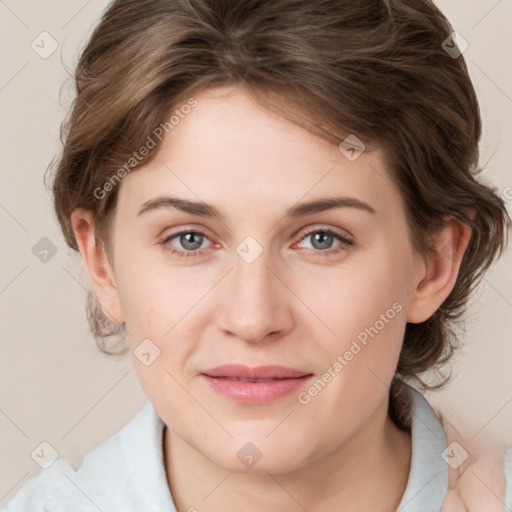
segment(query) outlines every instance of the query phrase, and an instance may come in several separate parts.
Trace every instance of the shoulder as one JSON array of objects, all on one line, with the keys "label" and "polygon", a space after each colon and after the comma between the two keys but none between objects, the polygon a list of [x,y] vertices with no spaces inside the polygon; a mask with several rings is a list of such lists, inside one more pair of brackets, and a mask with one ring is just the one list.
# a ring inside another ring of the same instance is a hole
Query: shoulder
[{"label": "shoulder", "polygon": [[448,421],[441,413],[436,412],[445,433],[447,445],[445,459],[448,465],[448,484],[449,488],[443,505],[442,512],[502,512],[512,506],[512,445],[505,446],[493,443],[488,439],[477,440],[463,437],[453,424]]},{"label": "shoulder", "polygon": [[[74,497],[69,488],[72,484],[66,476],[75,472],[69,461],[61,459],[57,459],[49,468],[43,470],[38,474],[28,479],[21,488],[8,503],[5,508],[2,508],[2,512],[20,512],[24,511],[43,512],[59,512],[65,510],[66,506],[70,506]],[[80,508],[79,510],[89,510]]]},{"label": "shoulder", "polygon": [[128,424],[85,456],[80,467],[76,471],[68,460],[58,459],[50,466],[28,480],[1,512],[62,512],[72,510],[78,512],[121,510],[126,511],[138,510],[140,496],[146,498],[144,490],[148,479],[155,480],[155,472],[159,470],[158,463],[158,437],[161,427],[148,402]]},{"label": "shoulder", "polygon": [[49,467],[27,480],[20,490],[11,500],[2,512],[20,512],[24,511],[39,512],[62,512],[72,509],[80,512],[93,511],[97,512],[101,507],[100,503],[113,487],[113,479],[123,477],[123,466],[121,449],[122,443],[121,436],[117,435],[109,439],[85,456],[81,466],[76,470],[68,460],[58,459]]}]

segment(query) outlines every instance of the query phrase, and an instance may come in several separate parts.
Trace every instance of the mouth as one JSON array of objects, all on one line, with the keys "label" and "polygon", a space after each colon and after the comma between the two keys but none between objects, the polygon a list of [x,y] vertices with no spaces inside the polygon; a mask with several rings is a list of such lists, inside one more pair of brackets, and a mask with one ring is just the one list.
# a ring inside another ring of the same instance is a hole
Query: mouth
[{"label": "mouth", "polygon": [[311,375],[311,373],[297,369],[274,365],[261,366],[257,367],[251,367],[244,365],[225,365],[212,368],[204,371],[203,374],[210,377],[254,381],[269,381],[278,379],[295,378],[303,377],[307,375]]},{"label": "mouth", "polygon": [[231,381],[242,382],[272,382],[278,380],[284,380],[284,378],[278,378],[258,379],[251,379],[232,377],[213,377],[209,375],[206,375],[213,378],[223,379]]},{"label": "mouth", "polygon": [[283,398],[302,387],[314,374],[297,369],[274,365],[268,366],[250,367],[243,365],[224,365],[206,370],[200,374],[215,392],[236,402],[244,404],[265,404]]}]

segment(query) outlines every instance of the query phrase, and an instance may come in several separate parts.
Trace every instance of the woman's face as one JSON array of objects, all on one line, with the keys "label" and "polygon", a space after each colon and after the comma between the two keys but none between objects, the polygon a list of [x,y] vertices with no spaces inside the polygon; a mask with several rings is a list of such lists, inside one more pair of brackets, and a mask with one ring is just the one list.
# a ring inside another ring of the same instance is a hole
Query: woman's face
[{"label": "woman's face", "polygon": [[[403,337],[410,297],[424,270],[410,247],[403,203],[384,166],[381,152],[343,151],[295,125],[267,114],[240,89],[226,88],[206,91],[196,97],[197,104],[165,137],[154,161],[124,178],[120,186],[113,236],[113,257],[119,302],[141,384],[168,428],[210,460],[230,470],[285,471],[296,469],[335,450],[371,422],[387,405],[388,388],[395,371]],[[331,208],[304,205],[332,199]],[[264,369],[252,374],[249,369],[275,365],[289,370]],[[223,365],[244,365],[247,374],[237,368],[212,370]],[[171,199],[190,206],[172,207]]]}]

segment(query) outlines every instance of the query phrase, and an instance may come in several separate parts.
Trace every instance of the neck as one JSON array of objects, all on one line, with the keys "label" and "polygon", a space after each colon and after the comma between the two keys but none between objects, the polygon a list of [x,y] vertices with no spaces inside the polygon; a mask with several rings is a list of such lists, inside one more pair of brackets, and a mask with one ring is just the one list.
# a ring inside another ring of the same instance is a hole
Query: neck
[{"label": "neck", "polygon": [[278,474],[262,473],[232,472],[215,464],[169,429],[164,430],[164,447],[168,484],[178,512],[197,509],[203,512],[222,510],[228,512],[237,510],[256,511],[272,508],[284,511],[295,511],[301,508],[305,510],[319,512],[339,510],[342,503],[344,510],[377,510],[395,512],[407,485],[411,459],[411,435],[401,430],[392,422],[387,413],[387,400],[375,412],[373,417],[347,441],[326,456],[316,459],[293,471]]}]

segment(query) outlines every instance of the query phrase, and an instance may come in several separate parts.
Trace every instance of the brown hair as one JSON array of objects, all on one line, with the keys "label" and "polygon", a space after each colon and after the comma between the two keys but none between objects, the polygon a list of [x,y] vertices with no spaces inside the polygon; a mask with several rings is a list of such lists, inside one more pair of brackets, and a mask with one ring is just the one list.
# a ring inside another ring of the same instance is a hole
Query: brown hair
[{"label": "brown hair", "polygon": [[[127,166],[135,151],[145,145],[156,127],[166,124],[170,109],[188,103],[194,93],[213,86],[239,84],[270,109],[338,145],[347,133],[354,133],[369,147],[374,144],[384,148],[389,171],[404,200],[413,249],[425,254],[432,249],[433,237],[444,215],[455,216],[473,229],[455,286],[440,308],[425,323],[407,324],[402,351],[390,394],[398,400],[403,395],[401,381],[410,377],[431,390],[441,387],[448,379],[437,385],[425,383],[418,374],[444,366],[457,346],[456,328],[471,292],[494,259],[505,250],[511,220],[495,188],[479,180],[478,147],[481,130],[479,107],[463,56],[446,53],[444,42],[454,30],[431,0],[315,0],[116,0],[108,7],[81,54],[75,73],[76,96],[70,114],[61,126],[62,154],[49,165],[55,168],[53,187],[55,210],[68,245],[78,250],[69,214],[78,207],[94,212],[98,242],[109,252],[109,230],[115,209],[118,186],[104,188],[106,183],[150,161],[157,149]],[[116,352],[104,341],[112,337],[123,343],[122,326],[108,322],[93,294],[88,296],[89,323],[102,351]],[[392,416],[400,414],[390,406]]]}]

